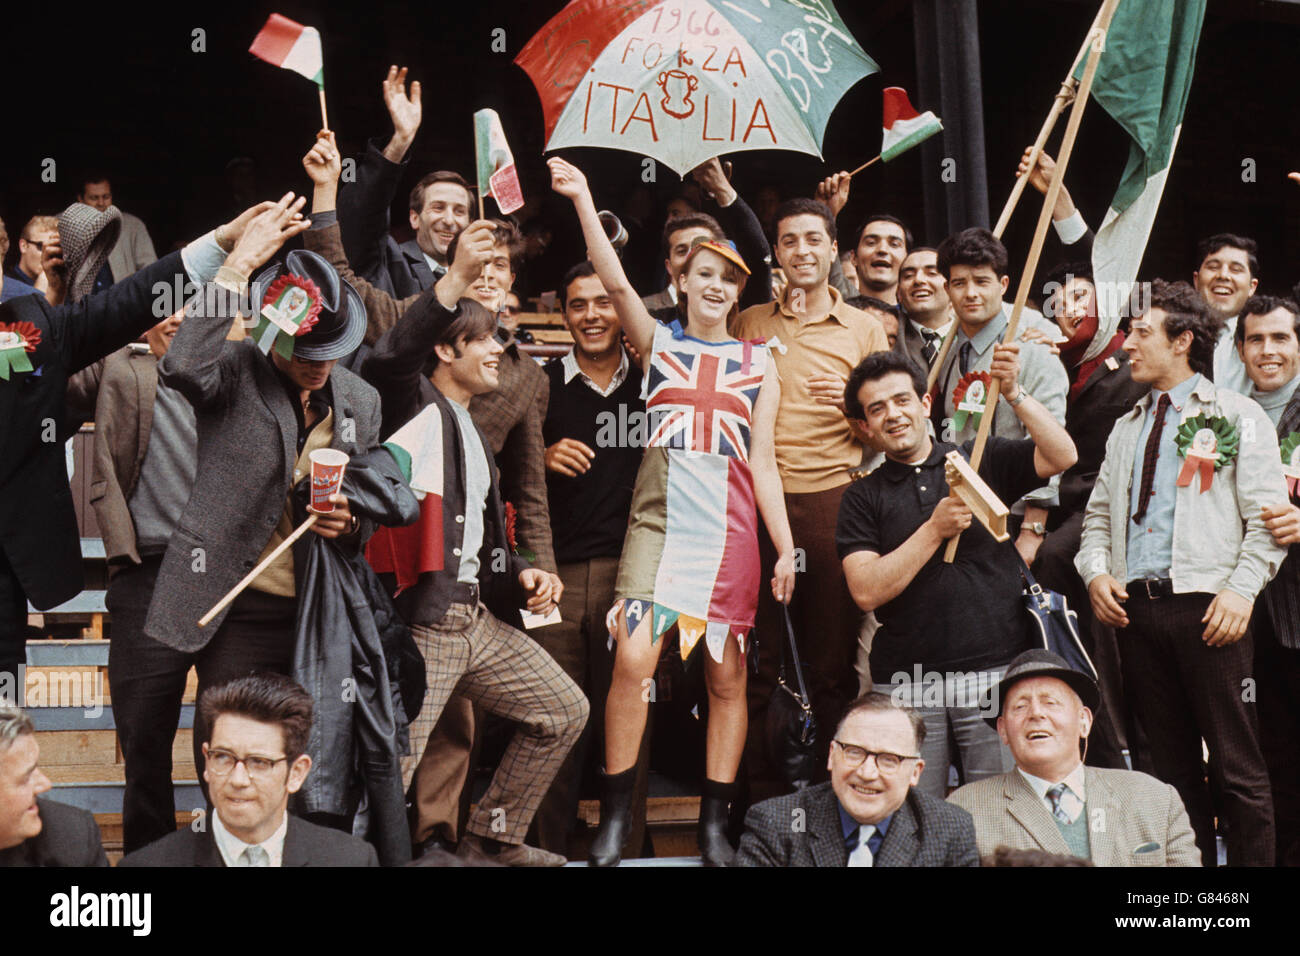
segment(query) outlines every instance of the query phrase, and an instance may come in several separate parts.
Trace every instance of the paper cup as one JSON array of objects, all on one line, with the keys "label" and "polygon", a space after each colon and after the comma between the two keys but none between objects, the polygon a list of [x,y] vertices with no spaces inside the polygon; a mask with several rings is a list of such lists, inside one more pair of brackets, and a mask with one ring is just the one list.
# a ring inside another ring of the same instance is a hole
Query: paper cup
[{"label": "paper cup", "polygon": [[350,457],[344,452],[333,449],[319,449],[310,453],[311,469],[311,490],[310,501],[311,509],[319,513],[332,513],[336,506],[328,499],[339,491],[344,471]]}]

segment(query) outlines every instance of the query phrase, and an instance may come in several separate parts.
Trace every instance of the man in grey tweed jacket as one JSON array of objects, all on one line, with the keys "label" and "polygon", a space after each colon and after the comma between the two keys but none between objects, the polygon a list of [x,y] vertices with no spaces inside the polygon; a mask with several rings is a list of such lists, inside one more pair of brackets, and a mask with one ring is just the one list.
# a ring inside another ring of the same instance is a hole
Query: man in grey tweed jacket
[{"label": "man in grey tweed jacket", "polygon": [[971,815],[913,788],[925,764],[919,755],[926,728],[919,715],[880,692],[867,693],[849,705],[835,732],[828,760],[832,781],[754,805],[747,814],[736,866],[846,867],[851,866],[906,867],[979,866]]},{"label": "man in grey tweed jacket", "polygon": [[1038,649],[1024,652],[1011,662],[998,688],[999,705],[998,732],[1016,760],[1016,770],[965,785],[951,794],[948,800],[973,815],[980,854],[989,855],[999,846],[1083,857],[1100,866],[1200,866],[1200,856],[1187,814],[1176,789],[1145,774],[1126,770],[1085,767],[1080,756],[1080,739],[1086,740],[1101,693],[1092,677],[1071,669],[1059,655]]}]

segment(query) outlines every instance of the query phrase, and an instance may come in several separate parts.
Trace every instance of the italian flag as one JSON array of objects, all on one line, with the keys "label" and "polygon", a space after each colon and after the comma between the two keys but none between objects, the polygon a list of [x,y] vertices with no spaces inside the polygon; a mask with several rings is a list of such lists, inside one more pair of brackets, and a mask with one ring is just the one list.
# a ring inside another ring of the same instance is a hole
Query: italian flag
[{"label": "italian flag", "polygon": [[430,404],[393,434],[382,446],[392,455],[420,504],[420,516],[416,523],[406,527],[379,527],[366,546],[366,558],[376,573],[392,573],[396,577],[398,593],[417,582],[420,574],[442,570],[444,565],[443,522],[443,486],[444,466],[442,417],[438,404]]},{"label": "italian flag", "polygon": [[939,119],[930,111],[918,114],[902,88],[891,87],[883,89],[883,139],[881,159],[886,162],[941,131],[943,127]]},{"label": "italian flag", "polygon": [[[1124,0],[1118,6],[1107,35],[1090,94],[1121,126],[1128,139],[1128,158],[1119,186],[1094,240],[1092,258],[1096,286],[1114,291],[1099,296],[1099,308],[1109,312],[1128,298],[1127,291],[1136,278],[1172,162],[1192,79],[1206,0]],[[1075,77],[1082,77],[1086,56],[1076,68]],[[1112,328],[1118,319],[1118,313],[1109,317]],[[1104,346],[1103,335],[1094,340]]]},{"label": "italian flag", "polygon": [[515,164],[505,136],[499,115],[493,109],[481,109],[474,114],[477,176],[480,197],[492,196],[503,214],[512,213],[523,206],[524,202]]},{"label": "italian flag", "polygon": [[323,90],[323,62],[321,36],[315,28],[302,25],[273,12],[249,49],[252,54],[276,66],[294,71],[316,83]]}]

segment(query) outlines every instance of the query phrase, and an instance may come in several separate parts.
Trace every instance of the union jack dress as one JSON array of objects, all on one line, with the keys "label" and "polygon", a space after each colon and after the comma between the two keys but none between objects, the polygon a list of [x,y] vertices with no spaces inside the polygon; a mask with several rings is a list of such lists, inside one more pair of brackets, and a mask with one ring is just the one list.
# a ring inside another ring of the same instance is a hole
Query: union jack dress
[{"label": "union jack dress", "polygon": [[756,501],[749,461],[753,413],[770,357],[766,345],[737,341],[711,343],[686,335],[678,322],[656,328],[643,389],[648,419],[647,450],[637,478],[630,521],[616,583],[616,596],[627,614],[628,634],[650,615],[653,641],[676,625],[683,660],[703,637],[711,656],[721,662],[728,637],[736,637],[743,652],[755,616],[760,580]]}]

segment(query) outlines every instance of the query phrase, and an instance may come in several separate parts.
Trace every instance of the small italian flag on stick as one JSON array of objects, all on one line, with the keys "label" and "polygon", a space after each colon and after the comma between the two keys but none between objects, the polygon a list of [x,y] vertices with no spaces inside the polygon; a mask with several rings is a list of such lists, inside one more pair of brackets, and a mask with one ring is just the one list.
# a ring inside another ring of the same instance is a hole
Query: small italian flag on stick
[{"label": "small italian flag on stick", "polygon": [[273,12],[249,49],[252,54],[273,65],[296,72],[317,84],[319,93],[323,128],[329,130],[323,81],[323,61],[321,37],[315,28],[303,25]]},{"label": "small italian flag on stick", "polygon": [[522,207],[524,202],[515,164],[505,136],[499,115],[493,109],[481,109],[474,114],[477,176],[480,201],[480,218],[482,214],[482,197],[492,195],[502,214],[509,214]]},{"label": "small italian flag on stick", "polygon": [[943,127],[941,121],[930,111],[918,114],[902,88],[891,87],[883,89],[883,135],[882,152],[853,171],[849,175],[855,175],[877,161],[889,161],[941,131]]}]

